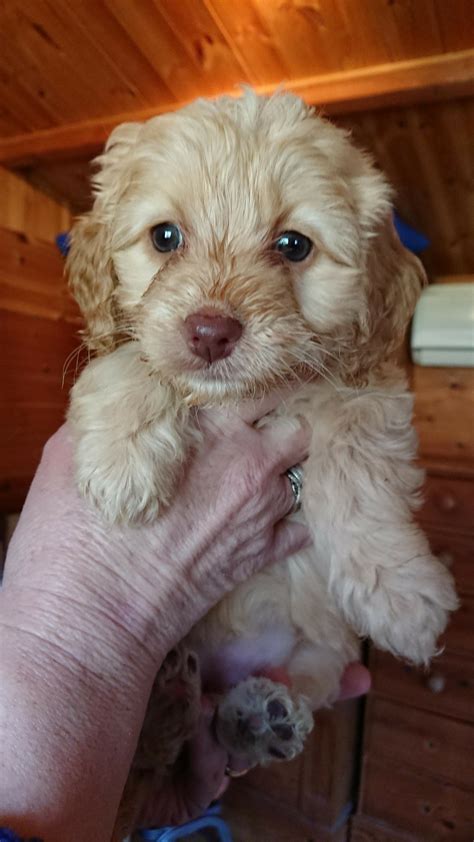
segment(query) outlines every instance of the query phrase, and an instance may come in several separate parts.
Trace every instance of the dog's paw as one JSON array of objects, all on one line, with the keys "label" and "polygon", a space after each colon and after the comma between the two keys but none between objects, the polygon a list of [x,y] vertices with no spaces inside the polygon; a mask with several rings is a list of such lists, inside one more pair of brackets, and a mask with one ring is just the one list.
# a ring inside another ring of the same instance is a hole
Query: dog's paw
[{"label": "dog's paw", "polygon": [[183,745],[194,734],[200,713],[201,681],[199,662],[196,654],[181,644],[169,652],[156,677],[150,698],[134,762],[134,768],[147,768],[164,769],[174,763]]},{"label": "dog's paw", "polygon": [[174,485],[174,477],[170,471],[165,474],[157,470],[152,461],[145,466],[125,452],[103,453],[100,463],[92,463],[87,456],[80,452],[76,464],[76,480],[79,492],[97,508],[108,522],[121,523],[152,522],[171,498]]},{"label": "dog's paw", "polygon": [[377,586],[365,600],[362,621],[359,626],[359,632],[370,637],[377,646],[416,664],[428,664],[437,651],[438,641],[446,626],[451,612],[459,606],[452,576],[443,563],[431,556],[420,556],[395,569],[385,569],[379,574]]},{"label": "dog's paw", "polygon": [[274,760],[290,760],[302,751],[305,738],[313,728],[313,717],[308,705],[302,696],[296,697],[291,694],[287,687],[263,677],[250,677],[230,690],[219,704],[216,719],[216,732],[219,742],[228,750],[229,754],[243,757],[252,765],[258,764],[265,765]]}]

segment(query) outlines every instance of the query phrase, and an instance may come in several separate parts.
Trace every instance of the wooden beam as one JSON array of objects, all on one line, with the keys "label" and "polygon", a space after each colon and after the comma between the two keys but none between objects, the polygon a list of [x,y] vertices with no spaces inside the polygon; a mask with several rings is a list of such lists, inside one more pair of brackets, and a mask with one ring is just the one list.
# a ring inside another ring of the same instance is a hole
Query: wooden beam
[{"label": "wooden beam", "polygon": [[[281,80],[284,87],[304,98],[308,103],[322,107],[327,114],[339,114],[398,105],[404,105],[474,95],[474,49],[411,60],[368,67],[296,80]],[[32,165],[39,160],[69,158],[97,153],[114,127],[123,122],[144,120],[161,113],[176,110],[186,104],[186,102],[163,104],[155,107],[62,126],[7,138],[0,140],[0,162],[10,167]],[[281,86],[274,84],[257,87],[257,93],[270,94]],[[231,94],[238,96],[240,91],[236,88]]]}]

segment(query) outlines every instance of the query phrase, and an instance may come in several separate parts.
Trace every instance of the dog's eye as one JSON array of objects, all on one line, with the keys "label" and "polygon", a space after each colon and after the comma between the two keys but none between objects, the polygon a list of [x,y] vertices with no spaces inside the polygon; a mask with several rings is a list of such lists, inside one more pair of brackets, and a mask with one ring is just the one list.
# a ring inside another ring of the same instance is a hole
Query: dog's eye
[{"label": "dog's eye", "polygon": [[296,231],[288,231],[281,234],[275,242],[275,249],[287,259],[293,262],[299,262],[305,259],[309,254],[312,248],[312,243],[310,239]]},{"label": "dog's eye", "polygon": [[181,231],[177,225],[167,222],[165,222],[155,226],[151,229],[151,236],[154,247],[160,252],[171,252],[177,250],[183,241],[183,236]]}]

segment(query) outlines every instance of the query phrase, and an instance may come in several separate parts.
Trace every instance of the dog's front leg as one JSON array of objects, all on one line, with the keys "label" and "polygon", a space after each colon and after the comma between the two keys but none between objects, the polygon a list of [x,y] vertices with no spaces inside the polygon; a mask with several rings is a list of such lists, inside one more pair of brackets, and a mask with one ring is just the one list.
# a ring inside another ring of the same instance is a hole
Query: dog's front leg
[{"label": "dog's front leg", "polygon": [[180,470],[191,442],[197,440],[197,433],[191,422],[187,408],[170,388],[161,384],[140,359],[134,343],[129,343],[109,355],[95,359],[83,372],[72,390],[69,418],[75,441],[76,478],[80,492],[97,506],[108,520],[128,522],[150,520],[156,517],[161,507],[170,503]]},{"label": "dog's front leg", "polygon": [[329,587],[346,619],[359,634],[371,637],[377,646],[417,663],[426,663],[435,654],[437,641],[447,622],[449,612],[456,608],[457,601],[452,578],[443,564],[431,554],[426,537],[413,519],[412,511],[419,503],[418,492],[423,476],[413,463],[416,450],[416,436],[411,424],[412,399],[402,383],[391,382],[359,392],[327,392],[317,407],[313,420],[315,432],[311,455],[305,468],[305,511],[313,530],[319,558],[327,558]]}]

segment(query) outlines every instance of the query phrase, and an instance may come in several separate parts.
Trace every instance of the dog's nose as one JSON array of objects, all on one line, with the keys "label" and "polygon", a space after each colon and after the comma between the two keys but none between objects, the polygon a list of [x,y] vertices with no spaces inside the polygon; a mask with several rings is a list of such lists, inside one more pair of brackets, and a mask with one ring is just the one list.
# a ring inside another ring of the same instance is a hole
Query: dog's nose
[{"label": "dog's nose", "polygon": [[208,311],[193,313],[184,320],[185,331],[189,346],[194,353],[211,364],[230,355],[242,334],[242,324],[234,318],[221,315],[217,312]]}]

